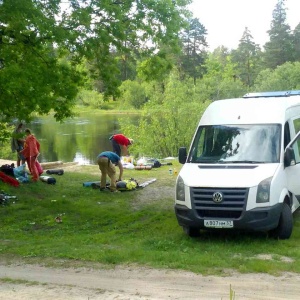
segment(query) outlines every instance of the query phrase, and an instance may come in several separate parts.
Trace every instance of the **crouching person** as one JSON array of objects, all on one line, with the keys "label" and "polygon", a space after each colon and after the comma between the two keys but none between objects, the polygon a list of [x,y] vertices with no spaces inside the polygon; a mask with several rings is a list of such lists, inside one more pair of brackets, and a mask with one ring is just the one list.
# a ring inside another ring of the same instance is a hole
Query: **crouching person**
[{"label": "crouching person", "polygon": [[119,192],[116,188],[117,177],[116,174],[116,170],[115,166],[118,166],[120,171],[118,179],[118,181],[122,181],[123,170],[123,166],[121,162],[121,160],[119,156],[113,152],[107,151],[100,153],[97,157],[97,162],[99,166],[99,168],[101,172],[100,187],[100,191],[104,191],[106,188],[106,179],[107,175],[109,176],[110,180],[110,191],[113,192]]}]

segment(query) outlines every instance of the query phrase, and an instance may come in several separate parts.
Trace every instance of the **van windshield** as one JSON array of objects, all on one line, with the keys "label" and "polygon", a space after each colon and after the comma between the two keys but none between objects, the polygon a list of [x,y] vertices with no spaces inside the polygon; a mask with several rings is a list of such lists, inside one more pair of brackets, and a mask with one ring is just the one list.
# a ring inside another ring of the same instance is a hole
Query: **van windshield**
[{"label": "van windshield", "polygon": [[199,127],[197,132],[187,161],[193,163],[279,163],[280,157],[281,124],[252,124],[250,125],[224,125],[202,126]]}]

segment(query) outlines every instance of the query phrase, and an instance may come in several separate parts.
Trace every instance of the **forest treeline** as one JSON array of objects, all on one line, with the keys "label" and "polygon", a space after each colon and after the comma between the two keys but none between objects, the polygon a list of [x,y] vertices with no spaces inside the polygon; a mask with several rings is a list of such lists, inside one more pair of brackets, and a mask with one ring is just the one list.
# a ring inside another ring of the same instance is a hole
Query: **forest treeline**
[{"label": "forest treeline", "polygon": [[228,49],[222,45],[210,53],[206,39],[208,33],[205,27],[187,8],[191,0],[145,0],[141,1],[125,0],[96,1],[88,0],[1,0],[0,5],[0,101],[1,105],[0,122],[2,140],[9,137],[8,125],[14,120],[30,121],[33,113],[44,114],[54,111],[55,117],[59,122],[72,115],[74,105],[90,106],[94,109],[106,109],[108,101],[113,101],[115,109],[135,109],[140,111],[142,116],[138,128],[125,123],[121,124],[123,132],[140,141],[132,149],[138,153],[148,153],[159,157],[176,155],[179,146],[188,146],[199,118],[209,103],[221,99],[239,97],[250,91],[300,90],[300,23],[292,30],[286,20],[285,0],[279,0],[274,8],[268,34],[270,39],[262,48],[258,45],[246,26],[236,49]]}]

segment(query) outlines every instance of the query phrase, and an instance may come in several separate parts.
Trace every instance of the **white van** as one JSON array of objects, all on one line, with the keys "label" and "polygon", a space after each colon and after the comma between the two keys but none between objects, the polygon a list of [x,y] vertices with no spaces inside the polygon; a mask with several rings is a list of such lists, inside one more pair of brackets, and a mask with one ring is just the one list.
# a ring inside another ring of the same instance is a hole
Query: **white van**
[{"label": "white van", "polygon": [[241,230],[251,230],[268,232],[280,239],[287,239],[291,236],[293,227],[293,214],[299,206],[300,198],[300,91],[285,91],[281,92],[250,93],[241,98],[215,101],[210,104],[202,116],[195,132],[189,151],[183,147],[179,149],[179,162],[183,164],[176,181],[175,212],[179,224],[189,236],[197,236],[201,229],[222,229],[227,228]]}]

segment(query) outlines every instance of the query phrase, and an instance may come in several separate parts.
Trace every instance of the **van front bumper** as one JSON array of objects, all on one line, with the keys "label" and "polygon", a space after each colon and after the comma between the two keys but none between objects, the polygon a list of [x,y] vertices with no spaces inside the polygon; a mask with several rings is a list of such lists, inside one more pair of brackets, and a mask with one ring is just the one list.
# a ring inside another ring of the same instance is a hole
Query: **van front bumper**
[{"label": "van front bumper", "polygon": [[257,208],[247,211],[243,211],[240,218],[236,219],[208,218],[200,218],[195,210],[190,209],[185,206],[177,204],[175,206],[175,212],[178,222],[180,226],[185,226],[202,229],[211,229],[204,226],[204,220],[233,221],[233,229],[247,230],[256,231],[268,231],[273,229],[277,227],[279,222],[280,215],[282,210],[282,202],[273,206],[265,208]]}]

